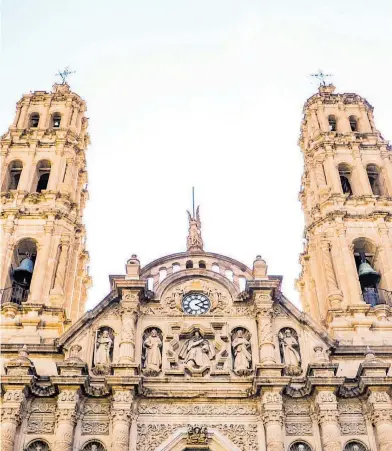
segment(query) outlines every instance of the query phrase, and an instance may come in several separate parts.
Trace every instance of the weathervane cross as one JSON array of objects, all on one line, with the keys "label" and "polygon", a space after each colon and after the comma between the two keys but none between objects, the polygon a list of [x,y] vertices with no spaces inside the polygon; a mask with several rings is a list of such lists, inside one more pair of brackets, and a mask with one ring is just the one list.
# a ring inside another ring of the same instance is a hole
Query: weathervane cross
[{"label": "weathervane cross", "polygon": [[67,77],[72,74],[76,72],[74,71],[69,70],[69,66],[68,66],[62,71],[59,70],[57,74],[55,75],[61,77],[62,81],[62,84],[65,84],[66,82]]},{"label": "weathervane cross", "polygon": [[318,73],[313,74],[309,74],[313,77],[317,78],[320,82],[320,86],[326,86],[326,82],[325,79],[332,76],[332,74],[325,74],[320,68],[318,72]]}]

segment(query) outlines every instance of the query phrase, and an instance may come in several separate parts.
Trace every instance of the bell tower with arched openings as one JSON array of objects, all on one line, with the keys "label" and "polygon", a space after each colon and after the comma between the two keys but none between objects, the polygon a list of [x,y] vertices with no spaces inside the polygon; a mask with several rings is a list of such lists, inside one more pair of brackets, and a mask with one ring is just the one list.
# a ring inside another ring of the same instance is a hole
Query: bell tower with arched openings
[{"label": "bell tower with arched openings", "polygon": [[[85,248],[85,229],[82,223],[83,212],[88,195],[87,191],[86,150],[89,143],[89,136],[87,132],[88,120],[85,116],[86,103],[65,83],[53,85],[53,92],[37,91],[24,95],[17,104],[15,119],[9,129],[1,138],[1,233],[1,300],[3,317],[7,325],[3,332],[11,334],[16,320],[25,328],[32,341],[59,335],[64,329],[64,324],[70,320],[74,321],[84,313],[87,291],[90,281],[88,274],[88,254]],[[19,329],[19,337],[26,341],[23,333]]]},{"label": "bell tower with arched openings", "polygon": [[318,93],[309,98],[304,106],[299,143],[304,157],[304,169],[300,198],[305,216],[305,249],[301,256],[302,271],[297,286],[301,294],[303,307],[318,323],[326,325],[335,338],[361,343],[367,340],[371,343],[382,342],[387,338],[392,341],[389,323],[385,318],[392,315],[392,153],[389,145],[375,125],[372,106],[361,96],[352,93],[336,94],[334,86],[322,83]]}]

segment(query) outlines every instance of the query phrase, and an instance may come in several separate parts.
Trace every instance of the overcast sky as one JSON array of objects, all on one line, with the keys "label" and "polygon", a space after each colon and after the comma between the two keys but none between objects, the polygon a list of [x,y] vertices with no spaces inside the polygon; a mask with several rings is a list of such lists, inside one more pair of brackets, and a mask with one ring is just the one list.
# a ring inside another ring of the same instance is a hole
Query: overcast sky
[{"label": "overcast sky", "polygon": [[187,221],[186,209],[191,207],[191,187],[195,184],[197,201],[201,206],[202,230],[206,250],[227,255],[251,266],[255,256],[260,253],[267,261],[270,274],[284,275],[283,291],[295,303],[299,300],[293,283],[299,272],[298,257],[302,249],[303,217],[298,199],[302,169],[302,157],[297,142],[304,101],[316,91],[317,85],[308,75],[320,68],[334,74],[333,81],[339,91],[357,92],[375,106],[376,124],[386,137],[392,138],[392,59],[392,2],[388,0],[271,1],[229,0],[82,0],[2,0],[0,129],[2,134],[12,122],[17,99],[31,90],[50,90],[58,69],[68,65],[77,72],[70,79],[71,88],[87,101],[92,143],[87,151],[90,199],[85,215],[93,281],[88,307],[96,305],[109,291],[108,274],[123,274],[126,259],[136,252],[143,266],[156,258],[186,249]]}]

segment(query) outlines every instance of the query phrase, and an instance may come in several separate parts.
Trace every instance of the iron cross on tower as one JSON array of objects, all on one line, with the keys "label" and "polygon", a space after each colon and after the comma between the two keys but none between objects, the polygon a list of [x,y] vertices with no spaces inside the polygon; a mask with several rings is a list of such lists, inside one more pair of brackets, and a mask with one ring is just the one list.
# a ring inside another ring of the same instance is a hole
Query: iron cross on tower
[{"label": "iron cross on tower", "polygon": [[74,71],[69,70],[69,66],[68,66],[62,71],[59,70],[57,74],[55,75],[61,77],[62,81],[62,84],[65,84],[66,82],[67,77],[72,74],[76,72]]},{"label": "iron cross on tower", "polygon": [[326,78],[330,77],[333,75],[331,74],[325,74],[320,68],[318,72],[319,73],[311,74],[312,77],[314,77],[318,79],[320,83],[320,86],[326,86]]}]

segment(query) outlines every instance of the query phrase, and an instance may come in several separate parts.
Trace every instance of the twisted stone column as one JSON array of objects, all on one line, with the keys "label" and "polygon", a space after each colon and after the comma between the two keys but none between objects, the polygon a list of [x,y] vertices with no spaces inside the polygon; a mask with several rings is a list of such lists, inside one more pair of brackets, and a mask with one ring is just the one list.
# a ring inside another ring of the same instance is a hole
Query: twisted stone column
[{"label": "twisted stone column", "polygon": [[282,396],[277,392],[270,391],[263,393],[262,398],[263,414],[262,416],[265,428],[266,444],[266,451],[284,451],[284,447],[283,422],[284,415],[283,414],[283,407]]},{"label": "twisted stone column", "polygon": [[57,451],[72,451],[73,447],[74,434],[74,430],[77,418],[76,413],[77,411],[78,395],[75,390],[63,390],[58,397],[56,417],[57,419],[57,424],[54,443],[54,449]]},{"label": "twisted stone column", "polygon": [[321,439],[324,451],[341,451],[341,445],[340,438],[341,434],[338,420],[339,416],[336,397],[331,391],[320,391],[316,397],[317,416],[321,431]]},{"label": "twisted stone column", "polygon": [[1,451],[13,451],[14,447],[17,429],[22,420],[22,414],[25,396],[22,390],[8,390],[4,396],[4,402],[1,409]]},{"label": "twisted stone column", "polygon": [[111,409],[112,425],[112,451],[128,451],[129,446],[131,419],[131,410],[133,398],[134,397],[133,392],[126,390],[115,390],[113,397]]},{"label": "twisted stone column", "polygon": [[368,400],[368,404],[370,412],[370,418],[375,427],[376,435],[379,447],[379,451],[392,451],[392,405],[391,400],[387,392],[372,392]]}]

